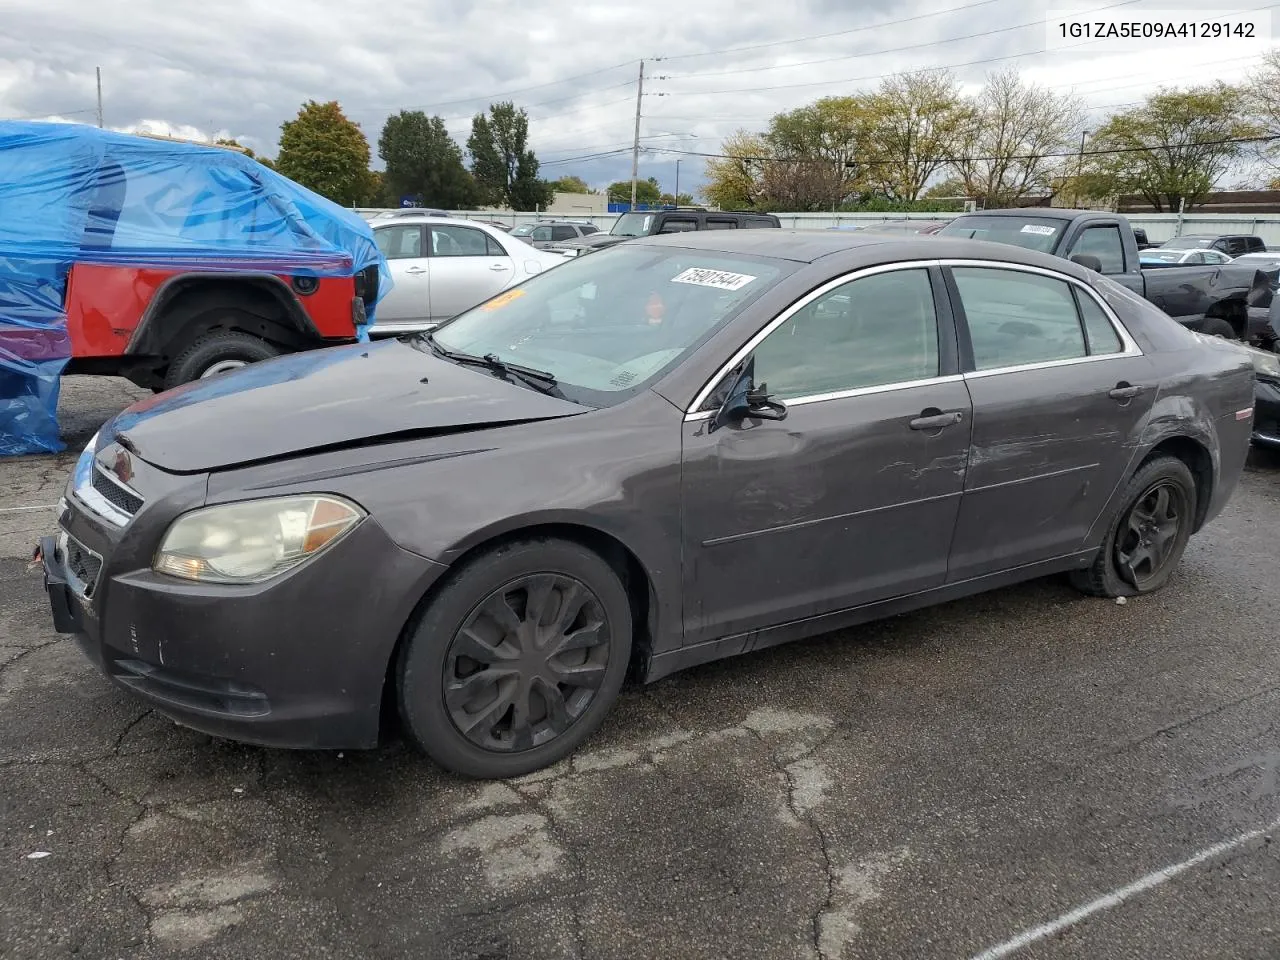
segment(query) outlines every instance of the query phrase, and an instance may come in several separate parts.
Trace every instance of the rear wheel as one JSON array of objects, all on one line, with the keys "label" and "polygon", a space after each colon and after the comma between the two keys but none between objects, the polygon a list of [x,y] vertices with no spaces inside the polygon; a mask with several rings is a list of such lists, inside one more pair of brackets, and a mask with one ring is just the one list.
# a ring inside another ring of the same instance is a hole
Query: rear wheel
[{"label": "rear wheel", "polygon": [[397,694],[406,732],[423,752],[449,771],[473,778],[506,778],[532,772],[566,757],[597,729],[616,698],[627,670],[633,636],[630,602],[620,578],[600,556],[576,543],[555,539],[536,539],[507,544],[464,565],[431,599],[402,650],[398,663]]},{"label": "rear wheel", "polygon": [[238,331],[222,330],[200,337],[170,363],[164,379],[164,388],[169,389],[188,382],[215,376],[238,369],[248,364],[278,356],[281,351],[262,338]]},{"label": "rear wheel", "polygon": [[1197,503],[1197,493],[1194,478],[1184,461],[1170,456],[1160,456],[1145,463],[1130,481],[1121,500],[1121,508],[1091,568],[1072,574],[1073,583],[1085,593],[1106,597],[1134,596],[1153,592],[1165,586],[1179,562],[1191,535]]}]

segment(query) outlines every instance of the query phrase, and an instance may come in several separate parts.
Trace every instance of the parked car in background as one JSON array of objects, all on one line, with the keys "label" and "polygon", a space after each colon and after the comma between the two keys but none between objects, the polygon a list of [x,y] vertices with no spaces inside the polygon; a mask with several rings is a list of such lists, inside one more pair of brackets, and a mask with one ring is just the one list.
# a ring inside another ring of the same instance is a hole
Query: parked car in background
[{"label": "parked car in background", "polygon": [[480,221],[432,217],[420,214],[372,222],[374,237],[387,262],[393,283],[379,303],[376,323],[370,329],[370,336],[393,336],[427,329],[545,270],[565,264],[565,257],[536,249],[521,239]]},{"label": "parked car in background", "polygon": [[[424,334],[274,361],[122,412],[87,445],[68,486],[56,533],[37,550],[56,631],[73,635],[103,674],[169,717],[209,734],[277,746],[334,749],[376,746],[394,715],[406,737],[446,768],[473,778],[525,775],[570,755],[600,726],[628,676],[651,682],[681,669],[1038,577],[1067,573],[1083,592],[1105,598],[1153,594],[1169,582],[1189,542],[1232,498],[1247,457],[1253,369],[1237,346],[1191,334],[1154,307],[1080,265],[1031,250],[962,240],[794,230],[765,234],[724,231],[641,238],[552,269]],[[128,507],[108,510],[91,493],[96,471],[128,476]]]},{"label": "parked car in background", "polygon": [[936,235],[990,240],[1036,250],[1082,263],[1142,296],[1194,331],[1246,339],[1249,307],[1260,295],[1270,299],[1266,275],[1248,266],[1235,264],[1165,265],[1145,269],[1128,219],[1119,214],[1051,208],[989,210],[985,212],[959,215]]},{"label": "parked car in background", "polygon": [[620,215],[608,233],[597,233],[575,240],[552,243],[547,249],[556,251],[567,257],[574,257],[615,245],[637,237],[708,230],[780,228],[781,224],[777,216],[770,214],[705,210],[684,208],[671,211],[631,212]]},{"label": "parked car in background", "polygon": [[889,221],[867,224],[865,229],[878,233],[915,234],[927,235],[936,233],[949,223],[951,219],[920,220],[916,218],[903,220]]},{"label": "parked car in background", "polygon": [[1157,247],[1140,251],[1139,261],[1142,266],[1152,266],[1189,264],[1194,265],[1231,263],[1233,258],[1216,249],[1186,248],[1188,249]]},{"label": "parked car in background", "polygon": [[511,235],[522,239],[539,249],[546,249],[553,244],[571,241],[600,232],[599,227],[591,223],[567,220],[544,220],[533,223],[522,224],[510,230]]},{"label": "parked car in background", "polygon": [[430,208],[414,208],[403,208],[392,210],[385,210],[374,214],[371,220],[377,221],[422,216],[449,217],[450,215],[447,211]]},{"label": "parked car in background", "polygon": [[1259,236],[1235,234],[1233,235],[1187,235],[1173,238],[1160,245],[1160,249],[1183,250],[1192,249],[1217,250],[1233,258],[1248,253],[1265,252],[1268,248]]}]

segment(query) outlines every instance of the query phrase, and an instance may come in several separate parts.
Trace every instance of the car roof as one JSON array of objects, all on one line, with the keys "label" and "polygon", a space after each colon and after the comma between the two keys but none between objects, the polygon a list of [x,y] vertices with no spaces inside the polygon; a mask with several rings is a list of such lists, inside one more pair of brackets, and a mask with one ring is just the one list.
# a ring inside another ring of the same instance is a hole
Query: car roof
[{"label": "car roof", "polygon": [[470,224],[481,226],[490,226],[483,221],[425,214],[408,215],[381,219],[376,222],[370,221],[371,225],[377,228],[394,224],[401,225],[406,222],[413,223],[438,223],[451,226]]},{"label": "car roof", "polygon": [[1091,271],[1076,263],[1041,252],[998,242],[928,234],[903,234],[795,229],[782,228],[765,230],[719,231],[698,231],[631,238],[625,245],[671,246],[727,254],[738,253],[811,264],[825,257],[844,254],[867,264],[912,260],[953,259],[979,259],[1045,268],[1084,280],[1089,280]]},{"label": "car roof", "polygon": [[992,210],[982,210],[971,213],[957,215],[955,219],[970,217],[1036,217],[1046,219],[1071,220],[1084,215],[1116,216],[1105,211],[1087,210],[1079,210],[1064,208],[1029,207]]}]

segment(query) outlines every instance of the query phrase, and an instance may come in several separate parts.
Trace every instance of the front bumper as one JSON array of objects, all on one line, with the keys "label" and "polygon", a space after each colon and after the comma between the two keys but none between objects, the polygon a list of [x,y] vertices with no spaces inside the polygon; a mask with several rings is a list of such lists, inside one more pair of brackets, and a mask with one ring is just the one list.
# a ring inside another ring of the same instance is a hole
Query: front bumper
[{"label": "front bumper", "polygon": [[268,746],[311,749],[372,747],[379,742],[382,699],[389,665],[398,637],[418,600],[445,568],[396,546],[370,517],[315,559],[261,585],[237,586],[189,583],[143,569],[113,568],[112,546],[90,518],[71,507],[64,512],[60,536],[42,538],[36,551],[56,631],[75,636],[81,649],[106,677],[178,723],[210,735]]},{"label": "front bumper", "polygon": [[1280,448],[1280,382],[1259,376],[1255,378],[1255,407],[1252,440],[1256,445]]}]

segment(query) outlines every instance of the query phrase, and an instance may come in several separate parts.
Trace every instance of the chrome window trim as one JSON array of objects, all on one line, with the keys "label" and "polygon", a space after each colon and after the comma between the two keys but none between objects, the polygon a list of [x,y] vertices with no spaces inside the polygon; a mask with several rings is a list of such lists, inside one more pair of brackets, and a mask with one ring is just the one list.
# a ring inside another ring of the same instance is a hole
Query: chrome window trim
[{"label": "chrome window trim", "polygon": [[1142,355],[1142,351],[1109,304],[1087,284],[1072,276],[1042,267],[1000,261],[954,258],[903,261],[858,269],[832,279],[804,296],[781,313],[744,344],[701,388],[685,411],[684,422],[695,422],[709,419],[715,412],[697,410],[725,375],[742,361],[760,342],[807,305],[837,288],[865,276],[902,270],[936,267],[973,267],[1029,273],[1064,282],[1082,291],[1097,304],[1121,340],[1123,348],[1120,352],[1062,359],[971,372],[799,397],[784,402],[788,408],[813,403],[912,388],[931,384],[944,383]]}]

